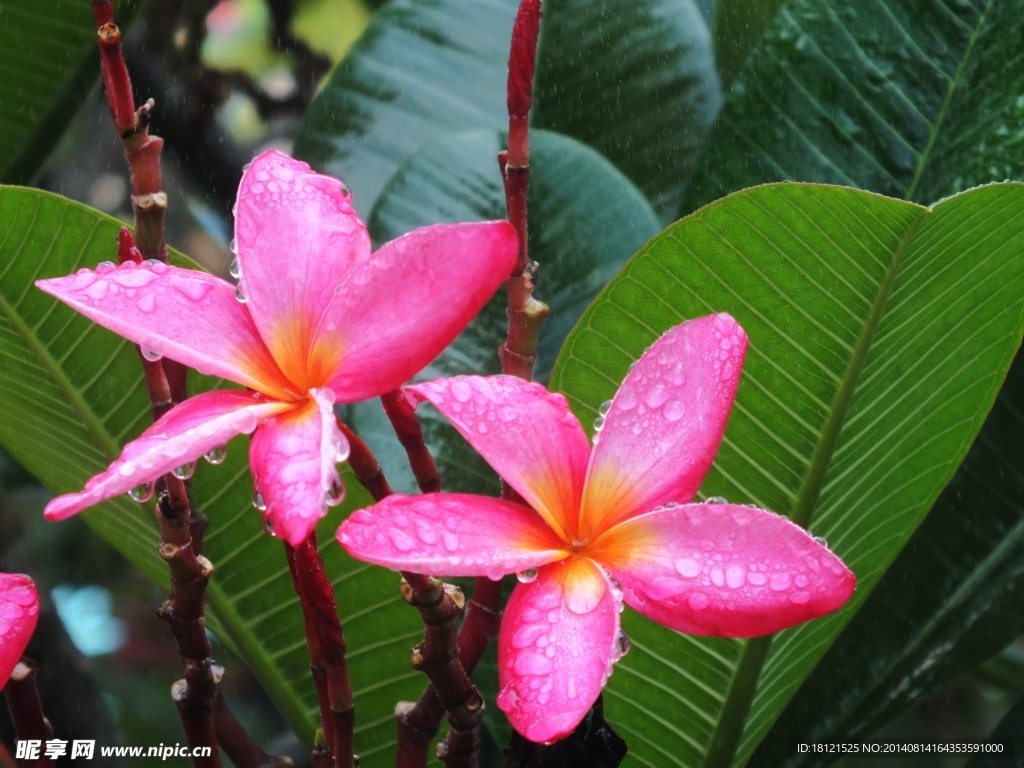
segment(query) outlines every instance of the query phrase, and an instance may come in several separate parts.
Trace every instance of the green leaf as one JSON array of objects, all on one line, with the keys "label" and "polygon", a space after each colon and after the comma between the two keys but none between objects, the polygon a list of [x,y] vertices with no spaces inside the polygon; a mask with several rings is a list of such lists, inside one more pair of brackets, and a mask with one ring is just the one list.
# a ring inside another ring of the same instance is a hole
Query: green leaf
[{"label": "green leaf", "polygon": [[[780,183],[738,192],[678,222],[644,246],[590,307],[567,340],[552,376],[552,386],[566,393],[584,424],[612,396],[628,367],[659,334],[685,319],[720,311],[730,311],[749,333],[750,347],[739,393],[722,447],[700,493],[773,509],[811,526],[856,573],[859,587],[848,605],[836,614],[776,635],[768,649],[764,640],[742,641],[679,636],[628,611],[623,621],[634,647],[609,681],[609,722],[629,741],[631,764],[722,767],[737,746],[736,766],[747,759],[797,688],[866,598],[956,470],[991,406],[1024,330],[1019,294],[1024,278],[1024,184],[998,184],[958,195],[930,209],[850,189]],[[753,661],[767,650],[763,670]]]},{"label": "green leaf", "polygon": [[[1024,477],[1020,472],[1024,426],[1017,403],[1024,388],[1024,356],[1018,354],[980,434],[957,473],[865,605],[797,693],[755,754],[756,765],[780,765],[791,748],[792,733],[808,741],[864,738],[918,702],[993,656],[1024,631],[1020,608],[1024,583],[1024,520],[1020,502],[1024,497]],[[825,765],[833,762],[808,756],[788,760],[787,765]]]},{"label": "green leaf", "polygon": [[[627,4],[588,0],[546,0],[537,78],[535,126],[562,132],[599,149],[663,209],[672,211],[721,101],[706,24],[691,0],[640,0]],[[505,99],[510,34],[518,0],[393,0],[382,8],[311,106],[295,144],[296,154],[320,169],[345,179],[354,191],[359,210],[369,212],[386,182],[405,160],[430,141],[451,132],[482,128],[499,130],[508,126]]]},{"label": "green leaf", "polygon": [[[88,3],[63,0],[33,0],[33,2],[8,2],[0,4],[0,27],[5,38],[0,50],[0,72],[4,73],[0,86],[0,182],[23,183],[30,180],[57,142],[88,91],[100,75],[95,26]],[[139,5],[139,0],[118,3],[117,22],[125,28]]]},{"label": "green leaf", "polygon": [[843,184],[925,204],[981,183],[1023,177],[1024,105],[1018,98],[1024,88],[1024,4],[1019,0],[946,0],[930,6],[910,0],[789,0],[729,94],[681,212],[685,214],[725,194],[759,183],[790,180]]},{"label": "green leaf", "polygon": [[[1024,102],[1018,97],[1024,87],[1024,4],[1017,0],[947,2],[927,7],[905,0],[877,2],[789,0],[761,48],[732,89],[684,210],[736,189],[779,179],[844,183],[923,202],[992,180],[1024,177]],[[1024,617],[1012,602],[1024,587],[1017,542],[1023,488],[1018,484],[1018,415],[1024,398],[1024,381],[1013,373],[965,465],[881,585],[806,684],[769,737],[757,759],[780,755],[794,732],[837,741],[862,736],[1016,638],[1024,629]]]},{"label": "green leaf", "polygon": [[[551,306],[551,315],[542,328],[535,371],[537,379],[545,381],[566,335],[594,297],[634,251],[659,230],[658,220],[643,195],[619,172],[593,150],[569,138],[538,130],[531,139],[533,156],[529,198],[530,255],[541,264],[536,295]],[[405,163],[383,191],[369,223],[372,236],[379,243],[432,223],[500,219],[505,217],[505,199],[496,156],[505,138],[492,130],[456,134],[430,144]],[[437,360],[421,373],[422,380],[461,374],[501,372],[496,350],[505,340],[507,325],[505,291],[500,289],[480,314]],[[500,489],[496,475],[435,410],[423,405],[419,410],[428,445],[437,461],[446,490],[494,494]],[[378,402],[367,402],[350,408],[352,424],[373,447],[393,485],[410,491],[415,486],[403,451],[394,443],[390,426]]]},{"label": "green leaf", "polygon": [[717,69],[724,85],[731,84],[740,71],[786,0],[718,0],[714,8],[713,30],[714,46]]},{"label": "green leaf", "polygon": [[[0,266],[0,444],[56,494],[76,490],[120,453],[120,447],[151,423],[137,352],[129,344],[37,290],[31,283],[37,279],[67,274],[116,256],[115,238],[120,222],[77,203],[37,190],[0,186]],[[263,532],[259,515],[251,507],[252,483],[248,468],[246,439],[232,440],[224,465],[199,467],[192,481],[193,501],[212,521],[204,539],[204,553],[217,567],[207,593],[209,616],[217,632],[243,657],[303,741],[311,744],[318,711],[308,665],[302,619],[280,543]],[[395,574],[350,559],[333,540],[336,526],[352,509],[372,503],[360,486],[347,474],[348,499],[319,526],[324,563],[335,587],[349,650],[348,656],[358,718],[356,743],[365,767],[391,765],[394,736],[393,707],[398,700],[418,697],[425,680],[409,667],[409,649],[423,633],[419,616],[399,599]],[[158,535],[151,504],[141,506],[121,496],[84,513],[86,522],[162,587],[168,585],[167,569],[155,554]],[[174,254],[176,264],[194,267],[186,258]],[[203,378],[199,390],[219,383]]]}]

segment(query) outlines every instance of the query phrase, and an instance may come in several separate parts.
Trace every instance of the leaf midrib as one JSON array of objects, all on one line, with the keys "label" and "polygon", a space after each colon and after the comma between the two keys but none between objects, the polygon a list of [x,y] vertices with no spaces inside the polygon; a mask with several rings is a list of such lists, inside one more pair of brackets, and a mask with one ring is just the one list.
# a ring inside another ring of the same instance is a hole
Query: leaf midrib
[{"label": "leaf midrib", "polygon": [[[809,525],[859,379],[904,257],[921,225],[932,211],[923,208],[905,233],[893,254],[890,264],[880,285],[845,374],[842,379],[792,511],[789,516],[792,521],[806,529]],[[772,635],[749,639],[741,652],[720,717],[708,746],[703,768],[729,768],[733,761],[749,712],[756,686],[769,651]]]},{"label": "leaf midrib", "polygon": [[920,155],[914,177],[904,196],[906,200],[912,200],[924,171],[933,148],[937,140],[940,129],[945,118],[954,93],[961,82],[965,67],[971,55],[985,22],[987,16],[995,0],[989,0],[979,16],[978,21],[972,32],[967,46],[947,89],[946,95],[931,130],[927,144]]}]

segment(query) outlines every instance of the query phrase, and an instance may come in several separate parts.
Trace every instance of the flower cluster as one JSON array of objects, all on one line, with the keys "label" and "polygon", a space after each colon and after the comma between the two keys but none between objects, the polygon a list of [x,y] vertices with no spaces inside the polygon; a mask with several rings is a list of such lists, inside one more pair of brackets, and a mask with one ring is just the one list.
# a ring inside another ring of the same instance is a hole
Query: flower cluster
[{"label": "flower cluster", "polygon": [[[673,327],[647,351],[601,411],[593,446],[562,396],[516,378],[467,376],[414,385],[405,390],[412,403],[433,403],[527,504],[462,494],[396,495],[351,516],[338,531],[339,542],[356,558],[411,573],[498,577],[519,573],[499,635],[500,705],[518,731],[533,741],[549,742],[571,733],[595,702],[616,660],[628,649],[618,621],[624,603],[671,629],[695,634],[743,637],[769,633],[835,610],[851,596],[856,580],[839,559],[799,527],[770,512],[717,499],[691,503],[718,450],[739,382],[748,339],[730,315],[718,314]],[[153,360],[162,355],[248,388],[203,393],[171,409],[80,492],[59,497],[46,506],[47,518],[58,520],[173,471],[182,474],[203,455],[221,456],[223,443],[237,434],[252,434],[250,457],[258,506],[275,533],[297,547],[344,492],[335,465],[347,457],[348,445],[336,422],[333,406],[391,392],[416,374],[458,334],[513,269],[516,233],[507,222],[432,226],[414,232],[371,253],[369,239],[342,183],[272,150],[257,158],[242,178],[236,215],[237,287],[211,275],[154,262],[97,268],[37,285],[105,327],[137,343]]]},{"label": "flower cluster", "polygon": [[16,574],[0,573],[0,688],[4,687],[18,663],[31,637],[37,623],[39,610],[39,601],[36,589],[32,581],[27,576]]}]

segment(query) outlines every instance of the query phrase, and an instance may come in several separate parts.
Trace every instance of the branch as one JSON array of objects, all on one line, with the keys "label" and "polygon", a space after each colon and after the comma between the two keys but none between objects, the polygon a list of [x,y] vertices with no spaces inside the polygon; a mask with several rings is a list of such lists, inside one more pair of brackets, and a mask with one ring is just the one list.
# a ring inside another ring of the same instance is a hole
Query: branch
[{"label": "branch", "polygon": [[[167,195],[162,191],[161,166],[162,138],[150,136],[148,127],[154,104],[152,98],[136,110],[130,79],[122,51],[120,30],[113,22],[113,8],[110,0],[91,0],[96,27],[104,80],[114,126],[122,141],[131,176],[135,232],[140,258],[157,260],[167,263],[168,255],[164,234],[164,214],[167,204]],[[185,399],[185,366],[173,361],[162,361],[170,387],[171,402],[177,403]]]},{"label": "branch", "polygon": [[[52,730],[42,711],[35,680],[37,669],[35,665],[23,657],[14,670],[3,690],[8,704],[17,739],[23,741],[31,740],[43,742],[53,737]],[[25,764],[31,768],[47,768],[54,765],[52,758],[46,757],[41,751],[39,759],[27,760]]]},{"label": "branch", "polygon": [[349,442],[350,450],[348,461],[357,479],[377,502],[382,500],[393,493],[385,477],[378,461],[368,446],[341,420],[337,419],[338,426]]},{"label": "branch", "polygon": [[432,493],[439,492],[441,488],[441,480],[435,462],[425,444],[421,426],[415,415],[415,409],[400,388],[381,395],[381,399],[385,413],[391,422],[397,437],[407,454],[410,465],[422,493]]},{"label": "branch", "polygon": [[519,253],[513,273],[506,282],[509,320],[507,340],[498,350],[503,373],[531,380],[541,325],[549,313],[548,307],[533,297],[538,264],[529,260],[528,243],[527,198],[530,171],[529,160],[529,115],[532,103],[532,91],[541,12],[541,0],[522,0],[513,27],[510,55],[507,100],[509,119],[508,150],[500,153],[498,158],[505,189],[508,218],[519,235]]},{"label": "branch", "polygon": [[345,644],[332,585],[324,572],[324,566],[316,544],[316,536],[314,532],[303,544],[295,548],[285,543],[285,548],[296,592],[299,597],[306,626],[307,645],[316,681],[318,665],[322,671],[320,678],[327,685],[317,684],[327,746],[333,754],[335,768],[353,768],[357,763],[353,750],[354,709],[352,692],[345,660]]},{"label": "branch", "polygon": [[[294,768],[294,763],[289,757],[271,756],[264,752],[254,741],[237,720],[228,706],[219,687],[213,701],[213,717],[215,731],[221,747],[237,768]],[[223,675],[223,669],[217,666],[215,674]]]}]

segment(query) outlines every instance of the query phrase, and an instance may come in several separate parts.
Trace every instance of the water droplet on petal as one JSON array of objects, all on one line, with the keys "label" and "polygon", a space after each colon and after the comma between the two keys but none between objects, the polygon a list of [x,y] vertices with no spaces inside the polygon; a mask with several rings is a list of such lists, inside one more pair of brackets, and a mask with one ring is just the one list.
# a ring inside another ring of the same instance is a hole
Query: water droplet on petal
[{"label": "water droplet on petal", "polygon": [[241,270],[239,262],[236,256],[231,262],[229,269],[229,273],[232,278],[236,279],[240,278],[241,274]]},{"label": "water droplet on petal", "polygon": [[407,552],[411,550],[415,547],[415,540],[409,535],[403,531],[393,528],[388,531],[388,536],[395,548],[402,552]]},{"label": "water droplet on petal", "polygon": [[227,445],[220,445],[214,447],[204,455],[204,459],[209,463],[213,465],[219,465],[225,461],[227,450]]},{"label": "water droplet on petal", "polygon": [[605,417],[602,415],[597,417],[593,423],[593,428],[595,432],[599,432],[603,429],[605,422]]},{"label": "water droplet on petal", "polygon": [[150,266],[150,267],[163,266],[163,262],[157,259],[151,259],[144,260],[144,264]]},{"label": "water droplet on petal", "polygon": [[152,362],[156,362],[162,359],[163,355],[160,353],[152,350],[146,349],[142,349],[142,356],[148,361]]},{"label": "water droplet on petal", "polygon": [[599,408],[599,415],[602,417],[606,416],[609,412],[611,408],[612,404],[612,400],[607,400],[602,403]]},{"label": "water droplet on petal", "polygon": [[728,502],[725,497],[717,496],[713,496],[708,498],[705,502],[707,504],[727,504]]},{"label": "water droplet on petal", "polygon": [[191,478],[195,469],[195,463],[187,463],[177,467],[172,470],[172,474],[176,477],[183,480]]},{"label": "water droplet on petal", "polygon": [[693,592],[688,599],[688,603],[691,609],[699,611],[705,609],[710,603],[708,596],[700,592]]},{"label": "water droplet on petal", "polygon": [[789,600],[793,603],[798,605],[807,603],[810,598],[810,594],[805,591],[799,591],[793,593],[789,596]]},{"label": "water droplet on petal", "polygon": [[237,239],[233,237],[229,244],[229,249],[232,254],[237,254],[238,250]]},{"label": "water droplet on petal", "polygon": [[663,415],[668,421],[673,422],[680,420],[685,414],[685,407],[680,401],[672,400],[666,404],[663,410]]},{"label": "water droplet on petal", "polygon": [[333,507],[341,504],[345,497],[345,485],[339,477],[335,477],[325,497],[326,506]]},{"label": "water droplet on petal", "polygon": [[340,184],[340,189],[341,193],[344,198],[351,198],[352,193],[349,187],[342,181]]},{"label": "water droplet on petal", "polygon": [[635,368],[638,362],[639,361],[635,361],[630,364],[628,368],[628,372],[632,372]]},{"label": "water droplet on petal", "polygon": [[240,286],[236,290],[235,296],[236,300],[242,303],[247,303],[247,298],[242,291]]},{"label": "water droplet on petal", "polygon": [[[252,498],[252,505],[261,512],[264,512],[268,509],[263,495],[258,491],[254,491]],[[267,531],[271,533],[273,531]]]},{"label": "water droplet on petal", "polygon": [[152,497],[153,493],[153,483],[147,482],[138,485],[130,489],[128,492],[129,497],[135,501],[140,503],[144,503]]},{"label": "water droplet on petal", "polygon": [[627,654],[631,648],[631,643],[627,635],[620,630],[617,634],[615,642],[615,648],[612,655],[612,662],[617,661]]},{"label": "water droplet on petal", "polygon": [[276,537],[276,533],[274,528],[273,521],[268,517],[263,518],[263,526],[264,530],[267,534],[271,536]]},{"label": "water droplet on petal", "polygon": [[521,583],[528,584],[536,580],[538,571],[535,567],[516,573],[517,580]]},{"label": "water droplet on petal", "polygon": [[114,262],[107,260],[109,261],[103,261],[98,264],[95,271],[98,273],[105,273],[117,268]]},{"label": "water droplet on petal", "polygon": [[814,541],[823,547],[827,548],[828,546],[827,540],[824,537],[816,536],[813,537]]}]

